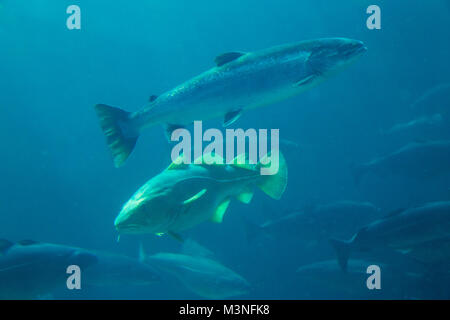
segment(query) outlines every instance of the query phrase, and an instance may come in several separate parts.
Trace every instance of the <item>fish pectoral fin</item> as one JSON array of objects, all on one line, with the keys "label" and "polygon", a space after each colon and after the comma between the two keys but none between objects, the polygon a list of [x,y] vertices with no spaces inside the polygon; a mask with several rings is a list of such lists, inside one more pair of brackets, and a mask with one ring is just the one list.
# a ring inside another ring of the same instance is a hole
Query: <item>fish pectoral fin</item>
[{"label": "fish pectoral fin", "polygon": [[295,87],[298,87],[306,85],[313,81],[313,79],[317,76],[313,75],[309,75],[311,76],[308,76],[295,83],[294,84]]},{"label": "fish pectoral fin", "polygon": [[[179,234],[172,231],[168,231],[167,234],[176,240],[182,243],[184,243],[184,238],[180,235]],[[165,236],[166,233],[162,232],[154,234],[159,237]]]},{"label": "fish pectoral fin", "polygon": [[183,205],[186,205],[191,203],[199,199],[206,193],[207,189],[203,189],[196,194],[188,199],[184,201],[183,200]]},{"label": "fish pectoral fin", "polygon": [[223,219],[223,217],[229,205],[230,201],[230,199],[225,199],[227,200],[222,201],[216,209],[213,215],[210,220],[213,222],[218,223],[222,223]]},{"label": "fish pectoral fin", "polygon": [[149,98],[149,102],[153,102],[159,97],[156,95],[151,95]]},{"label": "fish pectoral fin", "polygon": [[226,127],[230,125],[239,119],[242,114],[243,109],[240,109],[226,113],[224,119],[223,126]]},{"label": "fish pectoral fin", "polygon": [[240,57],[246,54],[247,53],[237,52],[228,52],[220,55],[215,58],[215,62],[218,67],[235,60]]},{"label": "fish pectoral fin", "polygon": [[237,197],[237,199],[241,202],[246,204],[250,203],[253,197],[254,193],[252,189],[248,188],[247,188],[241,192]]},{"label": "fish pectoral fin", "polygon": [[173,131],[177,129],[181,129],[186,127],[184,125],[170,124],[166,124],[165,127],[165,133],[166,137],[169,142],[171,141],[171,136]]}]

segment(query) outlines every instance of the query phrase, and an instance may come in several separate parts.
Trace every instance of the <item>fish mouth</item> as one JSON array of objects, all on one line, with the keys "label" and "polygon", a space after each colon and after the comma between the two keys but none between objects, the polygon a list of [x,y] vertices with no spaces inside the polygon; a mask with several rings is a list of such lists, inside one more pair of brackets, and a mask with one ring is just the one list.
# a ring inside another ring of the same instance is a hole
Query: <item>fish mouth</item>
[{"label": "fish mouth", "polygon": [[322,77],[332,75],[338,72],[355,61],[368,50],[362,41],[344,38],[334,38],[332,39],[324,39],[319,42],[312,51],[310,56],[308,59],[308,64],[312,74],[318,77]]},{"label": "fish mouth", "polygon": [[345,46],[344,47],[340,54],[345,58],[349,58],[349,59],[353,58],[358,57],[363,54],[368,50],[364,43],[361,41],[355,40]]},{"label": "fish mouth", "polygon": [[141,233],[142,226],[137,224],[133,224],[117,223],[119,224],[115,224],[115,226],[116,230],[120,233]]},{"label": "fish mouth", "polygon": [[114,222],[115,229],[120,233],[137,233],[137,232],[141,227],[139,224],[135,223],[134,219],[128,215],[127,215],[120,213],[117,217]]}]

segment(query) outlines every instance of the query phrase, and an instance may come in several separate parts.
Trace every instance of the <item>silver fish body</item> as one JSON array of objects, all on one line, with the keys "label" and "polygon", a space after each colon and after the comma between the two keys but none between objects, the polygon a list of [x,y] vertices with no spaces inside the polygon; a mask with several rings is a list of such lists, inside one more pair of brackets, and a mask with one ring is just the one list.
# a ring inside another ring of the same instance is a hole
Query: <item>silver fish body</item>
[{"label": "silver fish body", "polygon": [[204,120],[224,116],[224,125],[230,125],[246,110],[274,103],[296,95],[318,84],[346,67],[367,50],[361,41],[343,38],[326,38],[289,44],[249,53],[227,53],[216,58],[217,66],[189,80],[157,97],[153,95],[149,103],[140,110],[132,113],[101,104],[95,106],[116,166],[121,166],[130,154],[142,129],[159,124],[167,125],[169,135],[176,128],[189,124],[196,120]]}]

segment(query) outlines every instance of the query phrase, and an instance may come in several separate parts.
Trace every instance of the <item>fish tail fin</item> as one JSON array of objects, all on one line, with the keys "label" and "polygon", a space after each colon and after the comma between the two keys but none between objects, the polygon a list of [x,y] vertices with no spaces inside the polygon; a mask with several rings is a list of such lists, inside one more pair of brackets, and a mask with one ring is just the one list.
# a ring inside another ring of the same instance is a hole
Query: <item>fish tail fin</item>
[{"label": "fish tail fin", "polygon": [[98,104],[94,107],[99,118],[100,125],[103,132],[105,134],[108,146],[112,154],[115,167],[119,167],[124,164],[124,163],[132,151],[135,145],[139,135],[136,130],[133,130],[129,119],[130,113],[121,109],[102,104]]},{"label": "fish tail fin", "polygon": [[266,234],[262,227],[244,218],[244,223],[245,235],[248,243],[252,243],[257,239],[261,238],[261,237]]},{"label": "fish tail fin", "polygon": [[[284,157],[282,153],[278,151],[278,157],[275,157],[275,165],[272,160],[273,155],[269,154],[263,157],[258,165],[261,171],[263,178],[258,186],[261,190],[272,198],[276,199],[280,199],[285,190],[287,185],[288,171],[286,162]],[[266,171],[266,173],[262,173],[262,169]]]},{"label": "fish tail fin", "polygon": [[341,268],[345,273],[347,270],[348,261],[351,249],[351,241],[344,241],[336,239],[329,239],[329,241],[336,253],[338,262]]},{"label": "fish tail fin", "polygon": [[367,170],[366,169],[363,165],[350,164],[350,169],[352,174],[353,180],[356,186],[358,186],[361,182],[361,181]]}]

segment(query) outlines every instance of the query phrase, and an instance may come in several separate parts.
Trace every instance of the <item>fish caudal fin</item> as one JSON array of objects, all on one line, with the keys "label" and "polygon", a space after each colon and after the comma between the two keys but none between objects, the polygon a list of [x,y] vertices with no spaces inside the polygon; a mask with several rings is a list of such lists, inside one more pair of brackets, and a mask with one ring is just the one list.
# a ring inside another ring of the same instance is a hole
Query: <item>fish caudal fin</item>
[{"label": "fish caudal fin", "polygon": [[129,123],[129,117],[130,113],[120,109],[102,104],[98,104],[94,107],[99,118],[101,128],[106,137],[107,142],[112,154],[115,167],[119,167],[122,166],[132,151],[135,145],[139,135],[131,127]]},{"label": "fish caudal fin", "polygon": [[262,181],[257,185],[262,191],[271,197],[275,199],[280,199],[286,188],[287,184],[288,171],[285,159],[281,152],[279,152],[278,162],[278,166],[273,166],[273,163],[271,163],[273,160],[271,156],[270,161],[271,162],[267,163],[267,158],[269,158],[270,154],[266,155],[259,164],[259,168],[264,168],[269,170],[273,170],[278,169],[274,174],[270,174],[264,175]]},{"label": "fish caudal fin", "polygon": [[336,239],[330,239],[329,241],[336,253],[339,265],[344,272],[348,271],[347,270],[348,261],[351,249],[351,243],[347,241],[344,241]]}]

